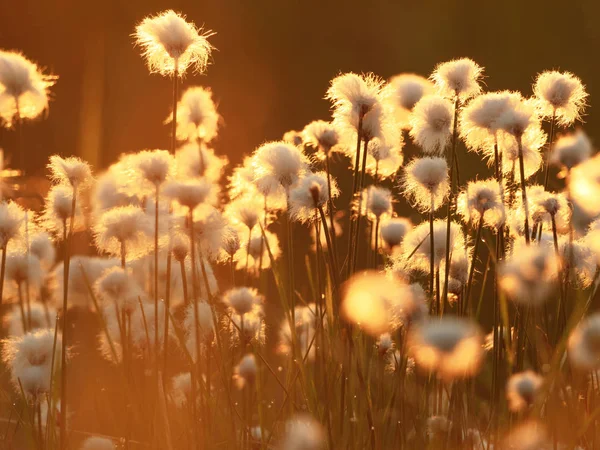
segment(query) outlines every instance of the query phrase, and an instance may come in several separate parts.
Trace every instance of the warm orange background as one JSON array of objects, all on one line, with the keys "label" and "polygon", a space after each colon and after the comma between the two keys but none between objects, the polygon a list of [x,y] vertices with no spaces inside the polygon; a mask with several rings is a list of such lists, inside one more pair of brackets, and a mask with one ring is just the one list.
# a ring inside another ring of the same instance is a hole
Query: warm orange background
[{"label": "warm orange background", "polygon": [[[169,128],[161,123],[170,111],[171,83],[159,75],[149,75],[130,35],[142,17],[169,8],[185,13],[189,19],[218,33],[210,40],[218,50],[205,76],[187,76],[183,85],[201,84],[211,87],[226,123],[215,145],[218,153],[227,154],[234,163],[265,140],[279,139],[285,130],[303,127],[309,120],[329,117],[328,103],[322,99],[329,80],[340,71],[372,71],[386,78],[404,70],[429,74],[436,62],[467,55],[486,67],[488,89],[520,89],[527,95],[536,72],[552,68],[572,71],[582,78],[591,95],[590,103],[594,105],[600,43],[600,2],[593,0],[575,0],[567,2],[547,0],[466,1],[248,0],[176,1],[140,0],[1,0],[0,5],[0,48],[17,49],[61,77],[54,90],[48,119],[27,125],[24,131],[29,171],[41,172],[50,153],[77,154],[101,168],[114,161],[119,153],[148,148],[166,148],[169,144]],[[590,109],[585,130],[598,139],[600,116]],[[5,130],[0,131],[0,146],[10,151],[14,136]]]}]

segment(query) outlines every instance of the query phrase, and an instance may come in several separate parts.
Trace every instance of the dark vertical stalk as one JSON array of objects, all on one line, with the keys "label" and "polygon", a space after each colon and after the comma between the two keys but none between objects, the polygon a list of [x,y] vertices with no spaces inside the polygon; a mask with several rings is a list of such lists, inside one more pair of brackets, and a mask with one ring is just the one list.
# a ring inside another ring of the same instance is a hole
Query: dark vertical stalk
[{"label": "dark vertical stalk", "polygon": [[546,153],[546,159],[544,179],[544,190],[546,190],[548,186],[549,178],[550,154],[552,147],[554,139],[554,135],[556,122],[556,110],[554,110],[550,124],[550,131],[548,145],[548,149]]},{"label": "dark vertical stalk", "polygon": [[174,58],[173,86],[172,93],[172,116],[171,139],[171,154],[175,155],[176,141],[177,115],[178,88],[178,80],[179,76],[178,69],[178,60]]},{"label": "dark vertical stalk", "polygon": [[530,243],[529,218],[529,206],[527,201],[526,184],[524,168],[524,162],[522,146],[522,138],[520,135],[517,139],[519,160],[520,178],[522,201],[523,205],[525,214],[524,225],[524,232],[527,245],[531,244]]}]

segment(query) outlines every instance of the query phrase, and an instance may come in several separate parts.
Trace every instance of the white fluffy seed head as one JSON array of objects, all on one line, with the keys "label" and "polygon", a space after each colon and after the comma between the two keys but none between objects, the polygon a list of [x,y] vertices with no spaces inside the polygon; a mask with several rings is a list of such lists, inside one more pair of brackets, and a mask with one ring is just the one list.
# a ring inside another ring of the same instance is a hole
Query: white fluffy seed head
[{"label": "white fluffy seed head", "polygon": [[240,316],[242,316],[254,310],[256,306],[261,305],[263,301],[262,297],[255,288],[245,287],[240,287],[231,289],[223,294],[222,300],[224,304],[231,308],[234,312]]},{"label": "white fluffy seed head", "polygon": [[405,196],[421,211],[425,212],[437,210],[442,206],[448,194],[449,184],[448,167],[445,159],[437,157],[426,157],[424,158],[415,158],[405,167],[402,181],[402,185]]},{"label": "white fluffy seed head", "polygon": [[144,150],[135,154],[131,162],[135,171],[139,173],[140,177],[143,181],[148,183],[154,188],[158,187],[164,183],[172,173],[174,169],[174,157],[166,150]]},{"label": "white fluffy seed head", "polygon": [[92,180],[91,170],[88,163],[77,157],[70,157],[64,158],[58,155],[52,155],[48,167],[51,172],[51,179],[56,182],[72,186],[73,188],[78,189],[88,185]]},{"label": "white fluffy seed head", "polygon": [[302,136],[304,143],[308,144],[320,151],[316,154],[322,159],[338,144],[340,139],[337,131],[331,123],[319,120],[309,123],[302,132]]},{"label": "white fluffy seed head", "polygon": [[383,96],[386,107],[389,108],[399,126],[404,129],[410,129],[410,122],[409,117],[414,107],[423,97],[434,93],[434,87],[432,82],[425,78],[419,75],[408,73],[393,76],[384,88]]},{"label": "white fluffy seed head", "polygon": [[422,98],[414,107],[410,120],[411,129],[409,134],[416,144],[420,146],[425,153],[439,155],[443,154],[452,134],[453,120],[453,105],[449,100],[437,95],[427,95]]},{"label": "white fluffy seed head", "polygon": [[508,381],[506,394],[509,405],[509,409],[514,412],[523,411],[535,402],[537,394],[543,383],[543,377],[530,370],[528,370],[523,372],[512,375]]},{"label": "white fluffy seed head", "polygon": [[497,120],[498,127],[507,133],[518,139],[522,137],[526,131],[531,126],[539,126],[539,118],[537,115],[536,104],[533,99],[525,99],[520,95],[515,94],[511,95],[507,106]]},{"label": "white fluffy seed head", "polygon": [[[217,136],[218,128],[221,118],[218,113],[212,97],[212,92],[209,88],[205,88],[200,86],[193,86],[186,90],[177,105],[177,130],[176,128],[177,139],[184,141],[194,141],[198,139],[204,142],[209,142]],[[172,115],[168,115],[166,123],[172,122]]]},{"label": "white fluffy seed head", "polygon": [[226,157],[216,155],[213,149],[208,148],[204,143],[192,142],[190,141],[178,149],[176,153],[177,171],[177,175],[178,179],[195,178],[201,178],[209,182],[218,183],[222,176],[224,168],[228,161]]},{"label": "white fluffy seed head", "polygon": [[360,214],[368,217],[373,220],[378,220],[391,216],[393,211],[393,199],[391,191],[389,189],[373,185],[371,185],[362,191],[357,203],[361,206]]},{"label": "white fluffy seed head", "polygon": [[326,98],[332,102],[335,109],[344,108],[349,108],[353,110],[355,114],[364,116],[367,113],[379,102],[379,95],[384,82],[372,73],[361,75],[349,72],[338,76],[332,80],[326,95]]},{"label": "white fluffy seed head", "polygon": [[572,168],[570,176],[567,179],[572,199],[577,205],[581,211],[591,218],[597,217],[600,212],[600,155],[597,155]]},{"label": "white fluffy seed head", "polygon": [[388,250],[392,250],[401,244],[405,236],[412,227],[410,220],[403,218],[389,218],[383,220],[380,225],[380,230],[381,238],[385,246]]},{"label": "white fluffy seed head", "polygon": [[167,196],[178,202],[182,206],[192,210],[206,201],[210,196],[213,184],[205,180],[180,180],[178,181],[172,181],[165,185],[164,192]]},{"label": "white fluffy seed head", "polygon": [[17,114],[23,119],[34,119],[48,109],[48,90],[56,81],[58,77],[43,74],[39,67],[18,52],[0,51],[0,116],[10,127]]},{"label": "white fluffy seed head", "polygon": [[459,125],[459,132],[469,150],[482,153],[487,159],[493,161],[494,155],[494,146],[496,142],[498,131],[500,127],[499,120],[505,110],[509,107],[512,95],[520,95],[508,91],[486,93],[476,97],[461,109]]},{"label": "white fluffy seed head", "polygon": [[[328,207],[329,195],[327,176],[326,172],[317,172],[308,174],[301,178],[297,185],[290,192],[289,198],[290,214],[294,219],[303,223],[312,222],[319,219],[318,207],[326,211]],[[335,180],[331,179],[331,198],[334,199],[340,194]]]},{"label": "white fluffy seed head", "polygon": [[[149,253],[152,249],[150,242],[150,237],[153,236],[154,230],[148,215],[140,208],[135,206],[125,206],[111,209],[103,213],[93,228],[95,244],[99,250],[113,256],[119,257],[124,256],[128,259],[137,258]],[[122,256],[122,249],[127,253]]]},{"label": "white fluffy seed head", "polygon": [[477,373],[483,360],[483,338],[477,324],[467,319],[452,317],[445,317],[441,319],[426,321],[421,323],[412,329],[409,335],[409,349],[418,367],[427,372],[435,372],[438,377],[448,381],[456,379],[471,377]]},{"label": "white fluffy seed head", "polygon": [[5,248],[10,240],[17,239],[21,236],[21,226],[23,223],[25,217],[25,213],[19,205],[13,202],[0,202],[0,248]]},{"label": "white fluffy seed head", "polygon": [[554,143],[550,158],[553,163],[560,166],[567,172],[577,165],[590,158],[592,151],[592,145],[587,135],[583,131],[579,130],[577,132],[562,136]]},{"label": "white fluffy seed head", "polygon": [[458,96],[462,102],[481,93],[481,87],[480,82],[483,75],[483,68],[469,58],[461,58],[438,64],[430,77],[437,87],[440,94],[447,98],[454,98]]},{"label": "white fluffy seed head", "polygon": [[554,291],[558,273],[558,262],[553,249],[548,246],[530,246],[517,244],[510,257],[506,259],[499,269],[499,286],[509,298],[517,303],[534,306],[540,306]]},{"label": "white fluffy seed head", "polygon": [[134,35],[136,42],[142,49],[142,53],[146,60],[150,72],[156,72],[162,75],[171,75],[175,73],[179,76],[183,76],[189,67],[198,73],[204,72],[208,63],[213,46],[207,40],[213,33],[201,34],[202,30],[198,28],[192,23],[186,21],[184,16],[169,10],[154,16],[147,17],[137,26]]},{"label": "white fluffy seed head", "polygon": [[500,186],[495,179],[489,179],[487,180],[469,182],[466,189],[459,195],[457,203],[458,212],[466,223],[472,223],[475,227],[482,219],[485,225],[496,229],[505,222],[505,216],[504,203],[502,198]]},{"label": "white fluffy seed head", "polygon": [[266,195],[276,191],[279,185],[286,190],[290,189],[300,178],[306,170],[308,165],[308,161],[299,148],[294,145],[281,141],[276,141],[264,144],[255,150],[252,160],[252,166],[254,174],[254,182],[260,192]]},{"label": "white fluffy seed head", "polygon": [[583,84],[579,78],[568,72],[546,71],[539,74],[536,79],[533,89],[541,116],[547,119],[554,117],[558,124],[565,126],[572,125],[576,120],[580,120],[586,106],[586,102],[588,95]]},{"label": "white fluffy seed head", "polygon": [[234,375],[234,379],[238,388],[241,389],[248,385],[252,385],[256,379],[257,369],[258,371],[255,356],[252,354],[248,354],[241,358],[239,364],[235,368]]},{"label": "white fluffy seed head", "polygon": [[321,450],[325,444],[325,433],[321,425],[314,419],[307,415],[297,415],[286,422],[285,433],[281,447],[282,450]]},{"label": "white fluffy seed head", "polygon": [[600,368],[600,313],[595,313],[580,322],[576,328],[571,334],[568,341],[568,352],[569,358],[573,367],[581,371],[588,371]]}]

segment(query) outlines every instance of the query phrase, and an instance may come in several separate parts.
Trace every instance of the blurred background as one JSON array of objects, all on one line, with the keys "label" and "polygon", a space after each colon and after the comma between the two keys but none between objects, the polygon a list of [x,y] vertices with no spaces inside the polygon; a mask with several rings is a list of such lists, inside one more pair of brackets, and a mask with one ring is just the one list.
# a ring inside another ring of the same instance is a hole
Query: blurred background
[{"label": "blurred background", "polygon": [[[53,98],[47,118],[24,126],[24,142],[29,172],[42,174],[49,154],[80,155],[98,168],[108,166],[120,153],[149,148],[169,148],[169,127],[163,124],[171,105],[171,81],[158,75],[150,75],[130,36],[136,24],[146,16],[170,8],[185,14],[189,20],[217,33],[210,40],[217,49],[206,75],[185,77],[182,87],[198,84],[211,87],[225,123],[215,145],[217,153],[226,154],[234,164],[264,141],[278,139],[288,129],[299,129],[312,120],[329,118],[329,103],[323,99],[329,80],[341,71],[373,72],[385,78],[406,71],[429,75],[436,63],[466,55],[485,67],[487,89],[517,89],[528,95],[536,73],[553,68],[575,72],[588,87],[592,106],[598,89],[593,82],[600,66],[597,57],[600,40],[600,29],[597,25],[600,3],[596,0],[572,0],[565,9],[563,0],[512,0],[485,2],[474,0],[387,1],[331,0],[241,0],[213,1],[107,0],[94,2],[75,0],[0,1],[0,48],[18,50],[61,78],[52,89]],[[585,129],[598,143],[600,115],[589,107]],[[0,129],[0,145],[9,154],[16,138],[9,130]]]}]

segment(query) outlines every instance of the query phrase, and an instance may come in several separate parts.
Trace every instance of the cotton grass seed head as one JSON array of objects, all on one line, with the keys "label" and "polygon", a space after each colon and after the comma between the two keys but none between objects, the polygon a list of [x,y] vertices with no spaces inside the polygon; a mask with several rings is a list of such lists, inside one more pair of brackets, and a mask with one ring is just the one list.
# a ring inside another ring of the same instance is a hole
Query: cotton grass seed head
[{"label": "cotton grass seed head", "polygon": [[135,154],[132,162],[134,169],[141,177],[142,181],[150,184],[155,189],[163,184],[174,171],[175,162],[173,157],[167,150],[144,150]]},{"label": "cotton grass seed head", "polygon": [[410,114],[417,103],[424,96],[429,95],[434,93],[434,87],[432,82],[420,75],[408,73],[393,76],[384,88],[383,93],[384,101],[387,108],[389,108],[397,124],[403,129],[410,130]]},{"label": "cotton grass seed head", "polygon": [[588,217],[593,218],[600,214],[600,153],[573,168],[567,181],[572,200],[574,201],[581,211],[585,213]]},{"label": "cotton grass seed head", "polygon": [[409,347],[417,366],[426,371],[435,373],[441,378],[449,381],[459,378],[467,378],[475,375],[478,371],[483,358],[482,336],[478,326],[471,320],[454,317],[446,317],[442,319],[431,320],[420,324],[413,328],[409,337]]},{"label": "cotton grass seed head", "polygon": [[367,271],[353,275],[345,285],[342,306],[342,314],[349,322],[357,325],[367,333],[376,338],[384,333],[394,331],[410,316],[415,306],[413,292],[409,286],[397,278],[373,271]]},{"label": "cotton grass seed head", "polygon": [[150,244],[150,237],[154,234],[153,226],[149,218],[140,207],[132,206],[126,206],[114,208],[102,214],[93,228],[95,244],[99,250],[113,256],[122,256],[120,251],[125,250],[127,259],[133,259],[138,258],[150,252],[152,248]]},{"label": "cotton grass seed head", "polygon": [[413,140],[426,154],[439,155],[443,154],[450,139],[452,132],[454,111],[452,103],[448,100],[438,95],[426,95],[414,107],[410,120],[410,135]]},{"label": "cotton grass seed head", "polygon": [[475,226],[483,219],[484,224],[492,228],[497,228],[504,223],[505,217],[504,205],[499,184],[495,179],[488,179],[488,180],[469,182],[466,189],[459,194],[457,205],[458,212],[466,223],[471,223]]},{"label": "cotton grass seed head", "polygon": [[355,207],[357,210],[359,205],[362,210],[358,211],[361,215],[365,216],[374,221],[391,216],[393,212],[393,197],[391,191],[386,188],[372,185],[362,191],[360,195],[360,198],[355,201]]},{"label": "cotton grass seed head", "polygon": [[241,358],[239,364],[235,368],[233,377],[238,389],[242,389],[246,386],[254,384],[258,370],[255,357],[253,354],[248,354]]},{"label": "cotton grass seed head", "polygon": [[469,58],[461,58],[438,64],[435,68],[430,78],[435,84],[440,94],[447,98],[453,99],[457,96],[462,102],[477,95],[481,92],[481,87],[480,82],[483,75],[483,68]]},{"label": "cotton grass seed head", "polygon": [[404,193],[408,200],[412,202],[421,212],[431,212],[440,208],[443,204],[448,194],[449,186],[448,166],[445,159],[436,157],[427,157],[423,158],[415,158],[405,167],[402,182]]},{"label": "cotton grass seed head", "polygon": [[291,144],[281,141],[265,143],[255,151],[252,160],[252,165],[254,173],[254,181],[259,191],[266,195],[277,190],[277,186],[281,186],[284,190],[288,190],[297,182],[307,169],[308,163],[307,159],[299,148]]},{"label": "cotton grass seed head", "polygon": [[317,156],[321,159],[324,159],[339,142],[340,139],[337,131],[331,123],[319,120],[309,123],[302,132],[303,142],[310,145],[318,150]]},{"label": "cotton grass seed head", "polygon": [[19,53],[0,50],[0,116],[10,127],[17,114],[22,119],[34,119],[48,109],[49,93],[49,88],[55,84],[58,77],[44,74],[38,66]]},{"label": "cotton grass seed head", "polygon": [[213,34],[209,32],[202,34],[203,30],[196,27],[194,23],[187,22],[185,17],[171,10],[167,10],[157,15],[147,17],[137,26],[133,37],[142,50],[142,54],[146,60],[150,72],[155,72],[165,76],[176,74],[182,77],[189,68],[198,73],[204,72],[208,63],[213,48],[207,39]]},{"label": "cotton grass seed head", "polygon": [[508,381],[506,394],[509,405],[509,409],[514,412],[518,412],[524,410],[535,402],[537,394],[543,383],[543,378],[539,375],[529,369],[528,371],[523,372],[512,375]]},{"label": "cotton grass seed head", "polygon": [[209,148],[204,144],[196,142],[188,142],[178,149],[176,153],[176,157],[177,175],[178,179],[201,178],[206,181],[216,183],[221,179],[224,169],[228,162],[227,158],[223,156],[217,156],[213,149]]},{"label": "cotton grass seed head", "polygon": [[595,370],[600,368],[600,313],[595,313],[581,321],[569,337],[568,344],[568,353],[570,361],[574,368],[583,371]]},{"label": "cotton grass seed head", "polygon": [[326,96],[333,104],[335,110],[350,109],[353,115],[359,116],[363,116],[370,111],[378,104],[380,92],[383,85],[383,80],[371,73],[362,75],[349,72],[338,76],[332,80]]},{"label": "cotton grass seed head", "polygon": [[255,288],[245,287],[240,287],[231,289],[224,293],[222,300],[224,304],[232,309],[238,315],[242,316],[252,311],[256,305],[261,305],[263,301],[263,298]]},{"label": "cotton grass seed head", "polygon": [[[431,245],[429,237],[429,230],[430,225],[428,221],[424,221],[411,230],[405,237],[402,246],[402,257],[409,269],[425,273],[429,273],[430,269]],[[434,228],[434,247],[433,251],[434,263],[436,267],[445,259],[446,251],[447,224],[445,220],[438,219],[433,222]],[[464,241],[461,226],[457,223],[451,221],[450,232],[450,254],[454,254],[459,249],[464,248]]]},{"label": "cotton grass seed head", "polygon": [[412,227],[412,223],[407,218],[389,218],[383,220],[380,225],[380,232],[381,238],[386,248],[391,251],[402,243],[405,236]]},{"label": "cotton grass seed head", "polygon": [[11,202],[0,202],[0,248],[6,248],[7,244],[12,240],[17,239],[21,236],[21,226],[25,218],[25,212],[17,203]]},{"label": "cotton grass seed head", "polygon": [[592,145],[587,135],[583,131],[579,130],[575,133],[562,136],[554,143],[550,157],[552,162],[563,169],[565,175],[575,166],[590,158],[592,154]]},{"label": "cotton grass seed head", "polygon": [[281,445],[278,449],[285,450],[320,450],[324,448],[325,442],[325,433],[321,425],[314,419],[310,416],[306,415],[297,415],[286,422],[285,431]]},{"label": "cotton grass seed head", "polygon": [[579,78],[569,72],[550,71],[546,71],[539,74],[536,79],[533,89],[541,116],[547,119],[554,117],[558,124],[566,127],[573,124],[576,120],[580,120],[586,106],[586,102],[588,95],[583,84]]},{"label": "cotton grass seed head", "polygon": [[209,182],[204,180],[180,180],[178,181],[172,181],[165,185],[164,194],[171,198],[177,202],[182,206],[192,210],[209,199],[213,185]]},{"label": "cotton grass seed head", "polygon": [[[213,140],[218,135],[218,128],[221,120],[212,97],[212,92],[209,88],[205,88],[200,86],[194,86],[187,89],[183,94],[177,105],[177,126],[176,131],[177,139],[184,141],[193,141],[200,140],[207,143]],[[166,118],[166,123],[170,123],[173,119],[171,114]]]},{"label": "cotton grass seed head", "polygon": [[91,170],[89,164],[77,157],[70,157],[64,158],[58,155],[54,155],[50,157],[50,161],[48,167],[51,172],[51,179],[56,183],[69,185],[76,189],[82,188],[92,182]]},{"label": "cotton grass seed head", "polygon": [[512,256],[506,259],[499,269],[499,286],[509,298],[517,303],[534,306],[541,305],[555,289],[554,284],[557,278],[558,263],[553,249],[543,246],[518,245],[513,251]]},{"label": "cotton grass seed head", "polygon": [[329,189],[327,175],[324,171],[323,172],[310,173],[301,178],[297,185],[290,192],[289,199],[290,213],[292,218],[303,223],[311,223],[320,218],[318,208],[322,208],[325,212],[328,208],[328,203],[330,199],[329,192],[331,192],[331,199],[336,198],[339,194],[336,181],[330,178],[331,184]]},{"label": "cotton grass seed head", "polygon": [[509,107],[512,97],[521,95],[508,91],[503,91],[499,92],[492,92],[483,94],[472,99],[467,105],[463,107],[460,114],[459,129],[460,134],[469,150],[481,153],[489,159],[493,161],[494,153],[494,146],[500,126],[499,120],[505,110]]}]

